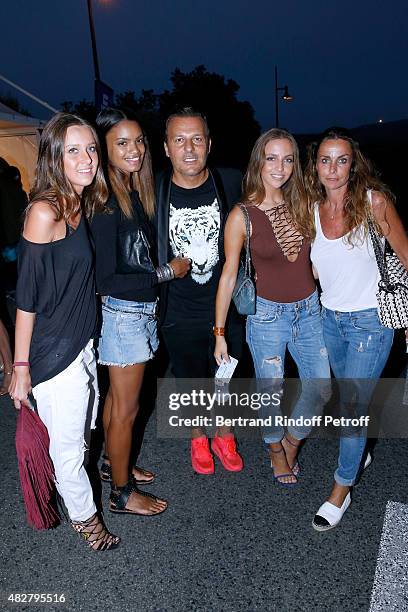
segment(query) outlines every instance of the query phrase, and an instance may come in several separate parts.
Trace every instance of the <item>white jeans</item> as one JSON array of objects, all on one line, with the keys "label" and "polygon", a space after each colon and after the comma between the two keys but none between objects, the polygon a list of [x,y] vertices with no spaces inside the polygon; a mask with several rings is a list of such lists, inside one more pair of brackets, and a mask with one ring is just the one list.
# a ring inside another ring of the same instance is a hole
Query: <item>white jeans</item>
[{"label": "white jeans", "polygon": [[95,427],[99,395],[98,389],[95,357],[92,339],[66,369],[51,379],[37,385],[33,389],[33,394],[36,401],[38,413],[47,428],[50,440],[49,453],[54,465],[57,490],[63,499],[71,521],[85,521],[96,512],[91,486],[84,465],[84,457],[87,446],[85,440],[85,432]]}]

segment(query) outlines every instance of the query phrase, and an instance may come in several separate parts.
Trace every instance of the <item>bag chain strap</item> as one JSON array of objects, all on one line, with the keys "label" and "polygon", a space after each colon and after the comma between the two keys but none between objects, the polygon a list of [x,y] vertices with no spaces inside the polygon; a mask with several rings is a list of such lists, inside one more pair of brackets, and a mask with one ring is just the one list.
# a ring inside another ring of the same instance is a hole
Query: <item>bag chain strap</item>
[{"label": "bag chain strap", "polygon": [[246,231],[245,246],[246,255],[245,256],[245,264],[244,269],[245,277],[251,277],[251,265],[250,242],[250,226],[249,215],[246,207],[241,204],[240,207],[244,215]]}]

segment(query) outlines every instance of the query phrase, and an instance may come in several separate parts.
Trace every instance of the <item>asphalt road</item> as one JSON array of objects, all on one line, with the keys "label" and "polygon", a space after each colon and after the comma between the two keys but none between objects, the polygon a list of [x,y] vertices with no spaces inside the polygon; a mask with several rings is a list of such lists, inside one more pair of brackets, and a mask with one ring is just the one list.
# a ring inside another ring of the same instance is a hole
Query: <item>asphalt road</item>
[{"label": "asphalt road", "polygon": [[[4,397],[0,401],[1,420],[0,445],[2,492],[0,506],[0,607],[7,610],[138,611],[289,611],[342,612],[394,610],[408,610],[407,582],[400,579],[408,570],[407,547],[398,538],[398,533],[406,535],[408,530],[406,458],[407,440],[380,440],[374,450],[374,460],[354,492],[353,502],[339,527],[326,534],[316,533],[310,526],[314,513],[328,493],[337,456],[337,441],[308,440],[301,453],[302,472],[297,487],[286,489],[273,484],[269,461],[260,441],[245,439],[239,442],[246,468],[239,474],[228,473],[217,462],[214,476],[198,476],[191,471],[188,441],[157,439],[155,413],[148,422],[138,464],[158,473],[156,482],[148,489],[170,500],[168,510],[158,517],[135,517],[104,514],[109,527],[123,538],[121,548],[100,555],[88,549],[67,523],[49,532],[35,532],[26,525],[14,447],[16,415],[9,399]],[[64,594],[66,603],[34,605],[11,604],[8,598],[11,593],[37,593]],[[103,506],[107,507],[109,487],[105,484],[101,490]],[[397,534],[391,532],[394,524],[400,525]],[[383,526],[387,508],[388,523]]]}]

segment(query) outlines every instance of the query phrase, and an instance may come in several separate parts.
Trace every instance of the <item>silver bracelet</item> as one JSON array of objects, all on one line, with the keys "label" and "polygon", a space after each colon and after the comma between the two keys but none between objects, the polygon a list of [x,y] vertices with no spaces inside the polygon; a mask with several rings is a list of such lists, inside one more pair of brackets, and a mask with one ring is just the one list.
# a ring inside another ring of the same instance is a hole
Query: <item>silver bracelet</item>
[{"label": "silver bracelet", "polygon": [[157,277],[158,281],[158,284],[172,280],[175,278],[175,274],[173,269],[169,263],[159,266],[155,269]]},{"label": "silver bracelet", "polygon": [[173,280],[175,277],[175,272],[170,263],[167,263],[166,266],[169,271],[170,277],[169,281],[170,280]]}]

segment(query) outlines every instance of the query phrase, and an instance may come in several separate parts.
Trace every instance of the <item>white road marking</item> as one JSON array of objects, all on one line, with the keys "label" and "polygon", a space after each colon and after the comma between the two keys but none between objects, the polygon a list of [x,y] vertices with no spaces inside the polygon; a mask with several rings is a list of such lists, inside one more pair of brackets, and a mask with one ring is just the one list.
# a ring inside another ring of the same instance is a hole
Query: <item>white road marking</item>
[{"label": "white road marking", "polygon": [[370,608],[369,612],[408,612],[408,505],[396,502],[388,501],[386,508],[383,529],[380,544],[372,592]]}]

